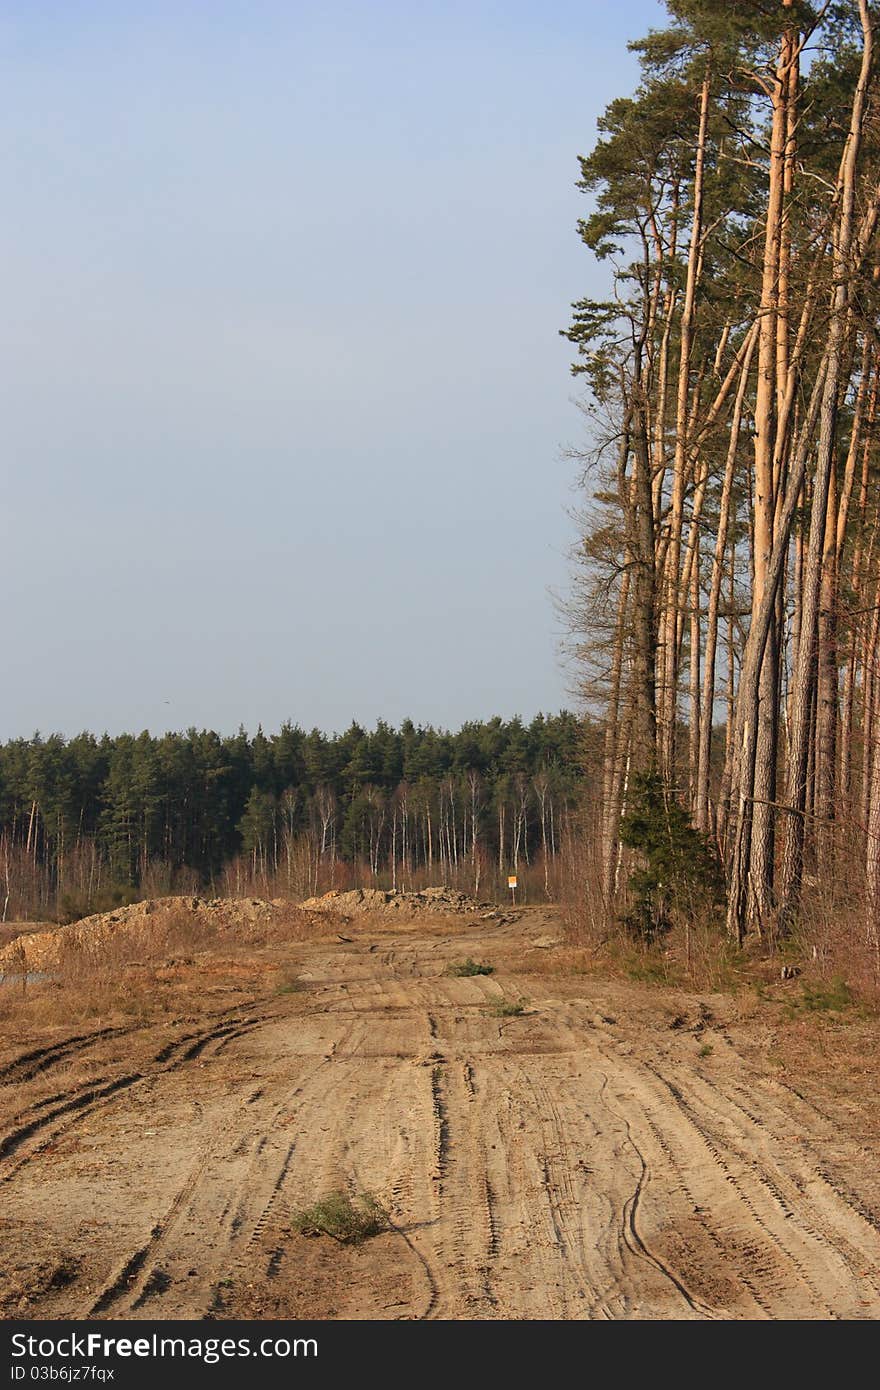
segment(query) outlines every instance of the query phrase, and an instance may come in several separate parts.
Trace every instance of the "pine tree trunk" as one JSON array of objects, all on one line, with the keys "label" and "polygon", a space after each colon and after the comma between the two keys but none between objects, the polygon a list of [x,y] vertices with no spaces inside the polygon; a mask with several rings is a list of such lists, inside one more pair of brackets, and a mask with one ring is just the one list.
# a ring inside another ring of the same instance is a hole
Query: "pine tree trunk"
[{"label": "pine tree trunk", "polygon": [[616,790],[619,785],[624,731],[621,715],[621,689],[624,645],[628,618],[628,605],[631,569],[626,568],[621,579],[610,676],[610,686],[605,718],[601,836],[602,888],[604,901],[610,904],[615,864],[619,819],[619,797]]},{"label": "pine tree trunk", "polygon": [[740,379],[734,404],[719,510],[719,517],[711,579],[706,626],[706,640],[695,808],[695,825],[704,833],[708,833],[711,744],[714,711],[716,658],[718,638],[718,622],[730,517],[731,497],[739,440],[745,394],[757,337],[757,329],[750,331],[748,349],[741,368]]},{"label": "pine tree trunk", "polygon": [[710,75],[707,68],[701,88],[699,128],[696,152],[693,192],[693,214],[688,257],[685,297],[680,322],[680,347],[676,401],[675,446],[668,550],[666,556],[663,599],[659,643],[664,665],[664,679],[659,710],[660,748],[660,764],[668,785],[674,781],[678,693],[678,622],[682,596],[680,592],[680,564],[685,492],[688,476],[688,410],[698,268],[700,259],[704,173],[710,90]]},{"label": "pine tree trunk", "polygon": [[[828,518],[835,453],[838,398],[844,355],[852,255],[856,173],[873,48],[872,31],[866,0],[859,0],[863,39],[861,71],[852,106],[849,134],[839,173],[840,215],[834,247],[834,286],[826,352],[826,368],[819,424],[819,436],[807,554],[804,571],[800,638],[794,671],[791,743],[787,783],[787,800],[790,812],[787,818],[781,890],[780,930],[789,931],[799,908],[802,879],[805,819],[811,685],[826,546],[826,522]],[[832,524],[836,544],[836,516]]]},{"label": "pine tree trunk", "polygon": [[[754,573],[752,627],[764,600],[773,545],[777,502],[778,468],[774,469],[775,451],[776,403],[780,385],[778,363],[780,250],[783,222],[788,120],[789,71],[792,60],[793,35],[790,30],[783,36],[772,92],[772,111],[769,176],[759,316],[757,383],[754,419]],[[748,862],[742,868],[747,886],[746,927],[760,932],[768,925],[772,904],[774,868],[774,815],[770,803],[775,800],[778,738],[779,641],[774,604],[770,614],[770,627],[763,646],[763,657],[752,737],[755,741],[750,780],[751,807],[745,812],[751,819]]]}]

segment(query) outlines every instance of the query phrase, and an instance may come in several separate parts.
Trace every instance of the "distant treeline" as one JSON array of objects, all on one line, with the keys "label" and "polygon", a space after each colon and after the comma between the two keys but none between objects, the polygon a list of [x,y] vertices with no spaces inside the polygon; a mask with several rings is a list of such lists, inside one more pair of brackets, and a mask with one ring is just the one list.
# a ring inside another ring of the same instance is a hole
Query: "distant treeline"
[{"label": "distant treeline", "polygon": [[493,878],[540,860],[545,884],[579,789],[585,724],[569,712],[524,722],[519,719],[467,723],[455,734],[404,722],[398,731],[381,722],[371,731],[356,725],[332,737],[286,723],[278,733],[223,737],[210,731],[70,738],[36,736],[0,745],[0,904],[4,918],[53,912],[66,901],[84,911],[125,892],[218,889],[272,886],[302,891],[352,879],[344,865],[400,887],[419,875],[466,882],[476,889],[489,871]]}]

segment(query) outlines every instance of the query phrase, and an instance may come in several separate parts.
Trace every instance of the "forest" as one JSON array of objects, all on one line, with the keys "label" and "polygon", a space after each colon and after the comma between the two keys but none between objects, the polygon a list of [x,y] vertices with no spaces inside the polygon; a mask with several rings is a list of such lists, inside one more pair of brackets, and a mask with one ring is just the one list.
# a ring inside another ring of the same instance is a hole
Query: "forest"
[{"label": "forest", "polygon": [[287,724],[276,734],[222,736],[209,731],[179,733],[18,739],[0,746],[0,887],[3,920],[47,916],[74,917],[136,897],[196,891],[303,896],[336,886],[366,883],[400,888],[442,881],[478,894],[496,894],[507,871],[520,873],[546,900],[556,876],[579,794],[577,760],[583,737],[583,722],[566,712],[553,716],[468,723],[454,734],[404,722],[398,731],[381,722],[371,732],[354,723],[342,734],[329,736]]},{"label": "forest", "polygon": [[[877,12],[864,0],[808,4],[797,0],[667,0],[668,25],[630,44],[642,70],[638,89],[607,106],[593,151],[580,158],[580,188],[589,201],[578,235],[605,278],[606,296],[577,300],[564,334],[577,351],[572,370],[584,385],[585,446],[577,451],[585,498],[570,615],[586,704],[603,717],[604,741],[598,857],[603,904],[636,894],[647,932],[666,930],[698,889],[726,924],[727,941],[779,948],[793,941],[861,964],[877,980],[880,939],[880,552],[878,497],[880,118],[877,84]],[[624,862],[635,853],[638,872],[627,879]]]},{"label": "forest", "polygon": [[603,938],[620,930],[648,946],[699,921],[724,948],[801,949],[880,983],[880,254],[880,120],[877,15],[868,0],[665,0],[669,23],[630,43],[641,73],[636,90],[609,103],[577,183],[587,202],[577,232],[603,296],[576,299],[563,335],[572,347],[583,429],[577,449],[581,524],[566,612],[581,704],[578,714],[469,723],[454,735],[407,723],[328,736],[287,725],[272,736],[208,733],[16,740],[0,748],[0,860],[5,915],[72,914],[119,895],[163,891],[314,892],[346,881],[405,886],[437,880],[492,895],[504,891],[507,872],[521,872],[528,892],[572,902],[583,929]]}]

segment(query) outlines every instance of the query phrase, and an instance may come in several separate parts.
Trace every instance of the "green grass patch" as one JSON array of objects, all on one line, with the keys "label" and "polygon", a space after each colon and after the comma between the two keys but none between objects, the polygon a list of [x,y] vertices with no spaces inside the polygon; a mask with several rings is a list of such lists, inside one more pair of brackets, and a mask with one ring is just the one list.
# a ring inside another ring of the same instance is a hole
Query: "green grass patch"
[{"label": "green grass patch", "polygon": [[699,1048],[698,1055],[701,1058],[708,1058],[713,1052],[713,1045],[705,1043]]},{"label": "green grass patch", "polygon": [[446,972],[448,976],[459,977],[486,976],[494,974],[494,967],[485,963],[477,962],[470,958],[462,962],[450,963]]},{"label": "green grass patch", "polygon": [[489,1012],[496,1017],[511,1017],[520,1016],[525,1012],[528,1001],[524,999],[517,1001],[502,999],[490,1005]]},{"label": "green grass patch", "polygon": [[307,985],[298,973],[297,967],[287,966],[280,971],[275,985],[275,994],[291,994],[306,991]]},{"label": "green grass patch", "polygon": [[358,1243],[388,1230],[390,1225],[388,1214],[374,1197],[366,1192],[352,1197],[342,1191],[332,1193],[295,1215],[293,1225],[300,1233],[308,1236],[327,1235],[342,1243]]},{"label": "green grass patch", "polygon": [[829,982],[803,982],[801,999],[790,1005],[790,1014],[805,1013],[836,1012],[843,1013],[855,1003],[852,992],[846,981],[841,977],[835,977]]},{"label": "green grass patch", "polygon": [[665,962],[647,959],[630,962],[626,968],[626,974],[630,980],[641,983],[666,985],[670,983],[668,970]]}]

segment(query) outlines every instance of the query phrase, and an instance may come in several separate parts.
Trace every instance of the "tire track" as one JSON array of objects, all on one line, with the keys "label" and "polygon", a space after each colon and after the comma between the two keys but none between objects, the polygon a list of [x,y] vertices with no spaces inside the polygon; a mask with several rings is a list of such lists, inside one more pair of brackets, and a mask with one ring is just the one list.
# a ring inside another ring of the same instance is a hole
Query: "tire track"
[{"label": "tire track", "polygon": [[[144,1073],[137,1072],[125,1075],[107,1083],[87,1086],[84,1090],[19,1126],[0,1139],[0,1161],[11,1156],[30,1138],[57,1119],[68,1114],[77,1114],[77,1118],[82,1118],[77,1112],[93,1110],[100,1103],[144,1079]],[[18,1168],[0,1174],[0,1181],[7,1181]]]},{"label": "tire track", "polygon": [[[246,1239],[246,1246],[235,1262],[239,1267],[266,1227],[273,1206],[289,1169],[295,1146],[290,1142],[279,1167],[266,1180],[266,1140],[279,1118],[329,1060],[331,1054],[317,1058],[308,1076],[299,1078],[296,1086],[276,1101],[267,1115],[254,1118],[243,1132],[215,1134],[204,1153],[200,1156],[166,1212],[153,1226],[146,1241],[130,1255],[110,1278],[85,1316],[105,1315],[112,1308],[115,1316],[125,1316],[141,1309],[153,1296],[166,1292],[165,1278],[171,1282],[160,1261],[172,1260],[179,1227],[186,1221],[197,1225],[210,1219],[209,1213],[199,1210],[206,1205],[203,1189],[211,1169],[216,1166],[222,1176],[242,1168],[229,1160],[245,1159],[249,1149],[253,1151],[213,1223],[224,1244],[217,1258],[228,1263],[230,1248]],[[269,1197],[258,1209],[255,1217],[248,1221],[248,1205],[257,1193],[265,1193],[268,1181]],[[219,1290],[213,1282],[207,1304],[215,1305]],[[253,1031],[253,1023],[244,1031]]]},{"label": "tire track", "polygon": [[717,1316],[716,1311],[687,1286],[683,1280],[650,1244],[644,1232],[640,1229],[639,1216],[640,1205],[651,1178],[651,1171],[641,1148],[635,1139],[630,1121],[625,1114],[608,1103],[609,1083],[607,1075],[603,1074],[600,1093],[610,1112],[618,1118],[625,1128],[627,1141],[636,1159],[638,1166],[635,1188],[624,1204],[622,1233],[625,1243],[633,1255],[648,1262],[677,1291],[687,1310],[701,1317],[714,1320]]},{"label": "tire track", "polygon": [[609,1279],[597,1279],[598,1251],[595,1239],[591,1241],[588,1228],[592,1217],[594,1232],[600,1229],[594,1194],[586,1191],[575,1194],[573,1177],[576,1167],[572,1151],[575,1136],[570,1125],[563,1119],[553,1088],[556,1078],[543,1078],[536,1071],[523,1072],[523,1081],[532,1095],[540,1137],[540,1148],[536,1156],[557,1244],[571,1289],[566,1295],[574,1307],[583,1304],[588,1317],[609,1320],[618,1315],[624,1302],[621,1291],[614,1290],[616,1310],[608,1302],[609,1295],[600,1292],[600,1281],[608,1287]]},{"label": "tire track", "polygon": [[[148,1070],[126,1073],[119,1077],[97,1083],[90,1082],[65,1099],[54,1098],[58,1105],[44,1100],[35,1102],[22,1113],[16,1126],[0,1138],[0,1184],[9,1182],[46,1147],[67,1133],[86,1117],[109,1104],[122,1093],[173,1071],[198,1055],[219,1036],[231,1041],[241,1032],[246,1032],[259,1025],[259,1020],[250,1017],[239,1024],[215,1025],[199,1034],[190,1034],[166,1044],[153,1059],[153,1065]],[[6,1162],[38,1134],[42,1141],[6,1167]]]},{"label": "tire track", "polygon": [[[703,1103],[709,1114],[714,1114],[720,1125],[724,1123],[724,1106],[728,1107],[762,1131],[760,1136],[748,1136],[744,1128],[740,1141],[727,1135],[727,1147],[742,1165],[750,1169],[756,1182],[766,1187],[785,1217],[801,1234],[804,1239],[820,1246],[828,1259],[838,1262],[844,1275],[851,1279],[855,1287],[861,1288],[863,1281],[870,1278],[870,1288],[875,1295],[880,1294],[878,1259],[880,1251],[876,1228],[867,1223],[872,1238],[872,1252],[853,1244],[844,1234],[842,1228],[849,1218],[865,1219],[829,1186],[835,1211],[825,1213],[815,1198],[806,1206],[803,1186],[784,1170],[781,1146],[769,1133],[766,1122],[706,1078],[695,1078],[695,1089],[709,1094]],[[776,1151],[771,1157],[772,1173],[756,1157],[763,1143],[764,1148],[774,1147]],[[814,1179],[824,1181],[818,1173],[813,1173]]]},{"label": "tire track", "polygon": [[647,1112],[643,1112],[643,1121],[651,1140],[668,1170],[667,1190],[672,1191],[678,1189],[683,1197],[685,1209],[696,1221],[702,1234],[714,1247],[716,1259],[721,1268],[730,1267],[732,1282],[746,1288],[760,1313],[769,1319],[773,1316],[770,1304],[757,1285],[745,1259],[739,1258],[738,1250],[722,1239],[686,1178],[682,1162],[676,1159],[669,1138],[654,1122]]},{"label": "tire track", "polygon": [[101,1028],[92,1032],[73,1036],[52,1045],[26,1052],[0,1068],[0,1085],[17,1084],[28,1081],[57,1063],[87,1049],[96,1043],[113,1036],[119,1036],[135,1032],[136,1028],[125,1026]]},{"label": "tire track", "polygon": [[494,1194],[489,1181],[479,1115],[474,1105],[463,1065],[437,1066],[432,1069],[432,1100],[438,1126],[439,1220],[437,1224],[438,1267],[446,1271],[440,1282],[440,1296],[431,1316],[451,1316],[464,1309],[468,1318],[492,1315],[498,1307],[490,1276],[498,1240],[493,1206]]},{"label": "tire track", "polygon": [[[56,1064],[84,1051],[99,1042],[115,1037],[119,1038],[152,1031],[159,1027],[180,1026],[196,1020],[180,1018],[169,1024],[156,1025],[128,1024],[110,1026],[67,1037],[55,1043],[20,1054],[0,1067],[0,1085],[20,1084],[30,1080]],[[226,1018],[241,1011],[241,1005],[236,1005],[211,1016],[212,1021]],[[172,1052],[179,1038],[169,1045]],[[200,1035],[194,1032],[188,1036],[194,1038]],[[161,1053],[155,1060],[162,1060]]]},{"label": "tire track", "polygon": [[[834,1319],[839,1316],[828,1302],[804,1263],[803,1257],[792,1249],[787,1231],[784,1239],[777,1221],[788,1222],[793,1213],[755,1162],[749,1161],[744,1165],[731,1148],[729,1138],[714,1134],[705,1119],[679,1088],[646,1062],[644,1066],[673,1101],[675,1108],[698,1137],[736,1196],[748,1212],[751,1223],[764,1240],[772,1247],[781,1271],[787,1267],[807,1291],[813,1310],[821,1310],[819,1316]],[[736,1160],[739,1171],[735,1172],[727,1154]]]},{"label": "tire track", "polygon": [[[857,1165],[870,1157],[853,1129],[762,1074],[730,1044],[718,1046],[711,1065],[696,1062],[694,1038],[667,1032],[669,1009],[679,997],[632,992],[617,983],[529,980],[499,959],[491,986],[451,981],[442,973],[449,960],[487,947],[477,930],[442,938],[400,936],[375,951],[316,948],[310,959],[316,984],[307,1001],[238,1006],[202,1020],[176,1019],[170,1031],[138,1041],[138,1064],[124,1066],[108,1030],[73,1035],[5,1062],[10,1081],[28,1080],[106,1040],[113,1064],[64,1091],[61,1071],[0,1138],[0,1179],[9,1180],[78,1124],[92,1132],[33,1170],[33,1185],[8,1188],[12,1220],[60,1257],[92,1226],[95,1173],[119,1223],[100,1222],[88,1263],[65,1292],[46,1288],[38,1312],[93,1317],[232,1317],[310,1299],[314,1274],[327,1316],[453,1318],[667,1319],[866,1317],[879,1306],[880,1240],[870,1171],[860,1183]],[[356,1253],[293,1236],[294,1212],[335,1190],[372,1192],[390,1212],[390,1234]],[[527,1018],[501,1024],[484,1010],[489,995],[511,996],[521,986],[536,1000]],[[162,1116],[162,1150],[152,1156],[140,1139],[149,1106]],[[234,1053],[237,1042],[262,1030],[265,1038]]]},{"label": "tire track", "polygon": [[592,1301],[575,1251],[580,1242],[569,1230],[557,1199],[553,1157],[554,1141],[545,1118],[543,1126],[538,1120],[531,1076],[519,1059],[493,1054],[484,1056],[474,1078],[480,1104],[467,1103],[478,1125],[481,1157],[486,1167],[485,1196],[485,1232],[492,1292],[498,1306],[497,1316],[523,1318],[589,1318]]}]

